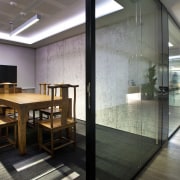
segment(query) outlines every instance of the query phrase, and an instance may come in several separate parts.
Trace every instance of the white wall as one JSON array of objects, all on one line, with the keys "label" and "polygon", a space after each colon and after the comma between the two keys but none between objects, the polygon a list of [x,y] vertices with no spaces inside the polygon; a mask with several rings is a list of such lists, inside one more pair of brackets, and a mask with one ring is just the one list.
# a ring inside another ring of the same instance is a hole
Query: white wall
[{"label": "white wall", "polygon": [[1,44],[0,45],[0,64],[3,65],[13,65],[17,66],[17,85],[18,87],[22,87],[23,89],[35,87],[35,50],[30,48],[27,48],[16,46]]}]

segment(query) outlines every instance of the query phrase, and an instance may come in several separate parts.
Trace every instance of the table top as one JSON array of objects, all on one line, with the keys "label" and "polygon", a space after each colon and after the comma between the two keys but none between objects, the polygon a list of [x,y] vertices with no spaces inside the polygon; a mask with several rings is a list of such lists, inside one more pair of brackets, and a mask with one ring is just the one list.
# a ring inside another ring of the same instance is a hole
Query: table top
[{"label": "table top", "polygon": [[[19,104],[25,104],[32,103],[41,102],[50,101],[51,99],[52,98],[48,95],[39,94],[33,93],[16,93],[12,94],[0,94],[0,100],[3,100]],[[55,99],[63,99],[59,97],[58,97]]]}]

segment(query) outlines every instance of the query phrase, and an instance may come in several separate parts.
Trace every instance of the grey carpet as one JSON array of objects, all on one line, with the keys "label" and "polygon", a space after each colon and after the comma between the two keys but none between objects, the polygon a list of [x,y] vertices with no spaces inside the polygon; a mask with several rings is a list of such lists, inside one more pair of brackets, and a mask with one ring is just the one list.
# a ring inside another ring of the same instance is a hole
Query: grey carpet
[{"label": "grey carpet", "polygon": [[85,151],[84,147],[85,143],[85,137],[77,134],[77,146],[75,150],[74,150],[73,146],[69,146],[59,150],[55,152],[55,156],[53,157],[49,156],[49,154],[42,150],[40,151],[37,145],[36,138],[36,130],[32,128],[28,128],[27,135],[27,154],[23,156],[19,154],[18,150],[13,147],[7,147],[0,150],[0,179],[5,180],[16,180],[45,179],[49,180],[62,179],[62,180],[71,179],[81,180],[85,179]]},{"label": "grey carpet", "polygon": [[[41,179],[62,179],[69,175],[79,176],[75,179],[80,180],[86,180],[86,167],[85,136],[77,134],[77,146],[75,151],[71,146],[58,150],[53,158],[48,158],[43,161],[18,172],[16,169],[17,167],[28,163],[27,161],[35,160],[40,157],[44,156],[44,151],[39,151],[36,140],[37,136],[37,131],[30,127],[27,132],[27,154],[24,156],[20,156],[18,150],[11,147],[6,148],[0,150],[1,176],[6,180],[4,177],[8,179],[21,180],[27,180],[39,177]],[[131,179],[136,173],[140,168],[139,163],[140,161],[142,166],[146,162],[157,149],[159,146],[151,142],[155,140],[125,132],[119,131],[109,128],[98,126],[96,128],[96,171],[97,179],[102,180],[110,180]],[[50,171],[50,173],[46,173]]]}]

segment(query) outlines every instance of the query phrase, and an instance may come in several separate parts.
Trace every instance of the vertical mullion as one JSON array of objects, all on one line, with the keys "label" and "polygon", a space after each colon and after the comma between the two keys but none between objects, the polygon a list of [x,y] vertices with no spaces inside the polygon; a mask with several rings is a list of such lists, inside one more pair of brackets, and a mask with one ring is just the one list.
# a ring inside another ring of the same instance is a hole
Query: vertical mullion
[{"label": "vertical mullion", "polygon": [[95,151],[95,0],[86,0],[86,179],[89,180],[95,180]]}]

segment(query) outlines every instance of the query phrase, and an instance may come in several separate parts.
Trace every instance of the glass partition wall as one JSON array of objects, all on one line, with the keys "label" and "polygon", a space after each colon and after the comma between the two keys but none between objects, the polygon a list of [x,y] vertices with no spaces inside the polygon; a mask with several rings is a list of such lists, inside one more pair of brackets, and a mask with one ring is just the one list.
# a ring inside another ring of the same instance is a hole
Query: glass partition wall
[{"label": "glass partition wall", "polygon": [[131,179],[157,150],[160,146],[161,135],[161,119],[159,111],[159,101],[158,97],[159,87],[162,83],[159,77],[159,67],[161,60],[161,48],[159,45],[161,41],[160,20],[160,9],[157,3],[151,0],[116,0],[114,5],[120,5],[124,8],[115,12],[97,19],[96,22],[96,179],[102,180],[107,179]]},{"label": "glass partition wall", "polygon": [[169,136],[171,136],[175,130],[179,127],[180,123],[180,30],[178,26],[176,25],[171,17],[170,16],[168,20],[169,32],[169,88],[170,86],[169,91]]}]

